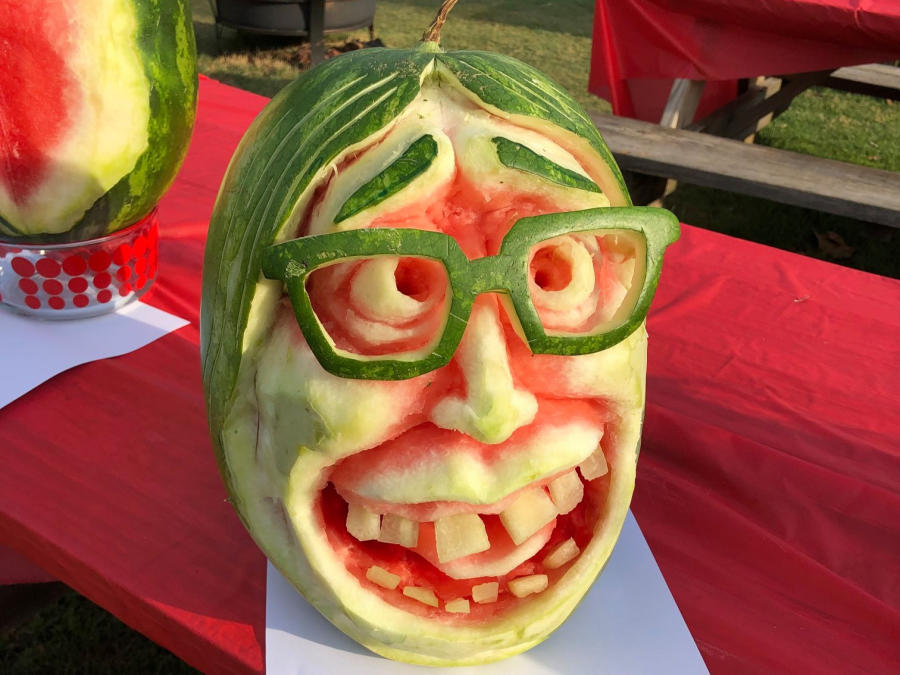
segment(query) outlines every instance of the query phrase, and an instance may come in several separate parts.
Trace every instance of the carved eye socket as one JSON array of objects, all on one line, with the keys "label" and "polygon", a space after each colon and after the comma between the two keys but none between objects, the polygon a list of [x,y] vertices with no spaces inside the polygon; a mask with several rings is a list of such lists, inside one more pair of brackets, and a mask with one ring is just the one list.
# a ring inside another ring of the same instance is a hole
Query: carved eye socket
[{"label": "carved eye socket", "polygon": [[549,245],[538,248],[530,263],[531,274],[534,283],[542,292],[551,292],[563,290],[572,283],[572,261],[556,246]]},{"label": "carved eye socket", "polygon": [[433,304],[435,291],[443,291],[446,284],[446,273],[443,267],[438,263],[419,258],[399,258],[393,274],[396,288],[399,293],[422,303],[422,309]]},{"label": "carved eye socket", "polygon": [[556,335],[592,335],[606,330],[619,319],[631,312],[642,284],[644,246],[637,238],[623,233],[606,233],[601,234],[583,233],[560,236],[537,244],[532,248],[529,258],[529,293],[546,333]]},{"label": "carved eye socket", "polygon": [[439,340],[446,319],[449,297],[447,272],[441,263],[427,258],[383,255],[336,263],[315,270],[307,281],[307,289],[314,312],[336,348],[363,356],[401,355],[427,348]]}]

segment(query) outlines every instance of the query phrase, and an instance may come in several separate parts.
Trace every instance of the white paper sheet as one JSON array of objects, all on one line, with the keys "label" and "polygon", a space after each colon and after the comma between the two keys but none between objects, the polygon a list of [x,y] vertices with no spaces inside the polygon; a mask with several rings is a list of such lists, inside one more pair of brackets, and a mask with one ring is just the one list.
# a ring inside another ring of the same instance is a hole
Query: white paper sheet
[{"label": "white paper sheet", "polygon": [[0,308],[0,353],[3,365],[3,376],[0,380],[0,409],[6,405],[57,374],[77,365],[104,358],[122,355],[138,349],[188,323],[183,319],[140,302],[133,302],[113,313],[76,320],[50,321],[24,317]]},{"label": "white paper sheet", "polygon": [[268,564],[266,618],[266,675],[358,675],[509,675],[569,675],[644,674],[691,675],[709,673],[635,520],[629,511],[620,539],[606,569],[570,618],[544,642],[526,653],[495,663],[476,667],[430,668],[392,662],[371,653],[342,634],[306,603],[272,565]]}]

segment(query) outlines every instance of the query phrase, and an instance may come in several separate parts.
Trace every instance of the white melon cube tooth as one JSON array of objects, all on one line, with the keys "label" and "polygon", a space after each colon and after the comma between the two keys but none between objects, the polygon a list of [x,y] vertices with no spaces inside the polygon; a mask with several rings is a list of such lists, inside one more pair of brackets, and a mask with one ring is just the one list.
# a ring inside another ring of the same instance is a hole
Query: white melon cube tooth
[{"label": "white melon cube tooth", "polygon": [[543,560],[544,567],[548,569],[557,569],[578,556],[580,550],[573,538],[569,538],[555,547]]},{"label": "white melon cube tooth", "polygon": [[553,520],[557,514],[557,509],[543,488],[531,488],[522,492],[518,498],[498,516],[514,543],[519,545]]},{"label": "white melon cube tooth", "polygon": [[494,602],[497,600],[499,591],[499,582],[487,582],[472,587],[472,598],[474,602],[481,604]]},{"label": "white melon cube tooth", "polygon": [[541,592],[547,588],[549,581],[547,575],[539,574],[517,578],[507,583],[511,593],[517,597],[522,598],[535,593]]},{"label": "white melon cube tooth", "polygon": [[461,613],[466,614],[470,613],[470,604],[468,599],[464,598],[458,598],[453,600],[452,600],[445,603],[445,611],[452,613]]},{"label": "white melon cube tooth", "polygon": [[434,524],[437,554],[439,562],[444,563],[469,555],[485,551],[490,548],[490,542],[484,524],[479,515],[472,513],[461,513],[437,519]]},{"label": "white melon cube tooth", "polygon": [[583,499],[584,489],[582,482],[576,471],[572,470],[558,477],[549,483],[548,487],[551,498],[560,514],[566,514],[573,510]]},{"label": "white melon cube tooth", "polygon": [[366,573],[366,578],[374,583],[387,589],[393,590],[398,586],[401,579],[400,577],[378,566],[371,566]]},{"label": "white melon cube tooth", "polygon": [[424,604],[434,607],[438,607],[438,600],[435,594],[431,589],[414,586],[407,586],[403,588],[403,594]]},{"label": "white melon cube tooth", "polygon": [[381,518],[379,514],[371,511],[363,505],[357,504],[349,504],[348,512],[346,522],[346,530],[359,541],[363,541],[374,540],[378,538],[381,527]]},{"label": "white melon cube tooth", "polygon": [[585,460],[578,466],[584,479],[590,481],[595,479],[608,473],[609,468],[605,457],[603,454],[602,449],[599,447]]},{"label": "white melon cube tooth", "polygon": [[385,514],[382,518],[381,528],[378,538],[380,542],[397,544],[408,548],[412,548],[416,546],[418,542],[419,523],[417,522],[395,514]]}]

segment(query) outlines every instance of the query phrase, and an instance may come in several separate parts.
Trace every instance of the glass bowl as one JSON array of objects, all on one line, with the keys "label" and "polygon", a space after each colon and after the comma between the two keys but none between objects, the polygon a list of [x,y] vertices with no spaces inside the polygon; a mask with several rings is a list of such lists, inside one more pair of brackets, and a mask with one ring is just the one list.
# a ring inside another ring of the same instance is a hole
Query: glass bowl
[{"label": "glass bowl", "polygon": [[138,298],[150,288],[156,276],[158,255],[158,214],[155,208],[148,216],[133,225],[96,239],[60,244],[28,244],[0,242],[0,304],[18,313],[45,319],[68,319],[88,317],[113,311]]}]

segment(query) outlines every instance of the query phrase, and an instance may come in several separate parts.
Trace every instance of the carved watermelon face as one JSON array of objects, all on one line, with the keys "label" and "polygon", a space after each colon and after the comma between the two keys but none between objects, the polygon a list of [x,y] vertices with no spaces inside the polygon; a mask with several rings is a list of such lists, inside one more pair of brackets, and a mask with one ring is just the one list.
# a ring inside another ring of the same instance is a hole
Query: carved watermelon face
[{"label": "carved watermelon face", "polygon": [[644,399],[646,339],[643,323],[664,247],[677,237],[677,222],[665,212],[628,206],[620,175],[601,140],[571,99],[525,65],[492,54],[443,53],[427,45],[417,50],[361,52],[327,63],[281,93],[254,124],[232,162],[213,216],[204,275],[204,370],[211,424],[226,481],[239,514],[270,559],[332,623],[365,646],[390,658],[435,665],[487,662],[518,653],[544,639],[573,610],[605,563],[621,528],[633,488]]}]

